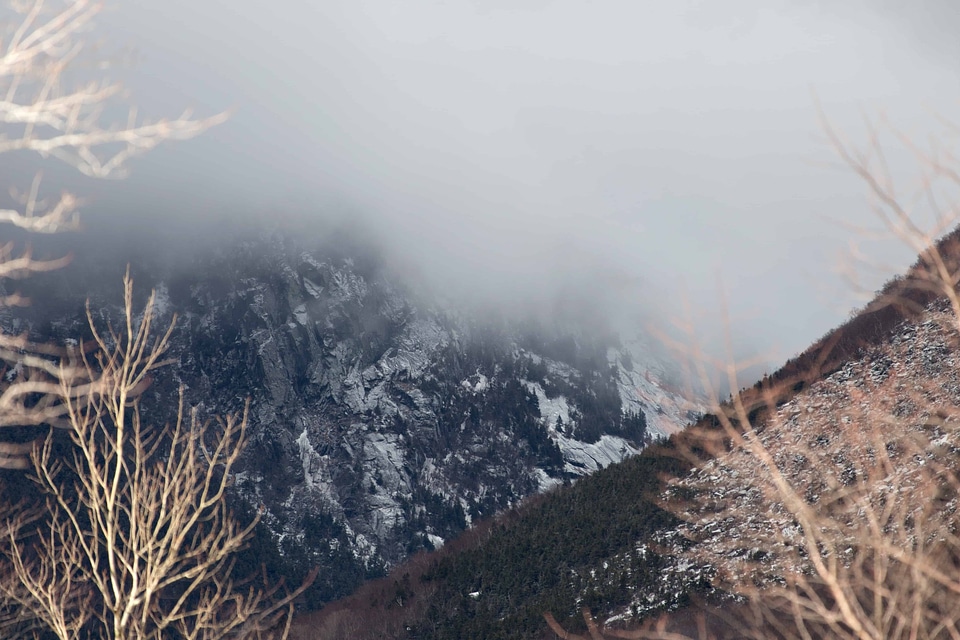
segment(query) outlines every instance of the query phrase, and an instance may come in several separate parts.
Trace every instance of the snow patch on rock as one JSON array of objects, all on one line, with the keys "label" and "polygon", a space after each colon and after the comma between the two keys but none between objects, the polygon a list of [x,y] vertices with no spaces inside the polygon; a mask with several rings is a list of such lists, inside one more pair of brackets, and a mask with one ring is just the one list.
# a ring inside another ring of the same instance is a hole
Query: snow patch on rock
[{"label": "snow patch on rock", "polygon": [[[640,452],[641,450],[619,436],[603,435],[597,443],[586,443],[566,436],[555,429],[559,417],[563,425],[574,425],[570,413],[570,407],[565,397],[548,398],[541,384],[537,382],[523,381],[528,389],[536,395],[539,404],[541,419],[548,430],[550,437],[556,441],[564,460],[564,471],[576,475],[582,475],[596,471]],[[539,474],[537,478],[542,488],[546,484]]]},{"label": "snow patch on rock", "polygon": [[523,381],[523,384],[537,397],[541,418],[546,426],[552,431],[557,423],[558,416],[564,425],[571,425],[573,422],[570,415],[570,407],[565,397],[561,395],[554,398],[548,398],[541,384],[536,382]]},{"label": "snow patch on rock", "polygon": [[648,434],[654,438],[667,437],[689,425],[704,408],[701,403],[687,398],[684,391],[673,386],[668,380],[673,377],[668,367],[662,363],[654,353],[647,340],[641,337],[625,340],[621,349],[608,348],[608,361],[617,371],[617,384],[624,412],[643,413],[646,420]]},{"label": "snow patch on rock", "polygon": [[579,475],[588,474],[637,454],[641,451],[620,436],[602,435],[599,441],[595,443],[586,443],[565,437],[561,434],[553,434],[563,455],[565,464],[563,469],[569,473]]},{"label": "snow patch on rock", "polygon": [[460,382],[462,387],[475,394],[482,393],[489,388],[489,381],[486,375],[478,373]]}]

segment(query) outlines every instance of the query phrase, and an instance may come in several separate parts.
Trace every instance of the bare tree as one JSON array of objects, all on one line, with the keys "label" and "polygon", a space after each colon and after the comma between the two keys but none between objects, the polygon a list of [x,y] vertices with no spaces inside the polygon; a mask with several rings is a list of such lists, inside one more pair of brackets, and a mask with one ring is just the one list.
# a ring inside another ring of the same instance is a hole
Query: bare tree
[{"label": "bare tree", "polygon": [[[125,102],[123,86],[104,77],[102,69],[109,67],[110,60],[98,54],[90,39],[94,19],[104,6],[100,0],[6,0],[0,19],[0,152],[33,152],[65,162],[87,175],[97,177],[125,176],[130,159],[154,148],[163,141],[188,139],[225,120],[227,113],[196,119],[188,111],[175,119],[146,120],[138,117],[136,107],[127,107],[127,116],[118,120],[107,117]],[[31,342],[27,336],[0,332],[0,362],[7,364],[5,374],[0,381],[0,426],[70,426],[63,394],[76,400],[91,390],[87,368],[76,366],[78,353],[69,354],[60,346]],[[79,198],[66,191],[53,199],[41,197],[42,179],[39,173],[24,193],[11,190],[20,208],[0,209],[0,223],[31,233],[56,233],[78,228]],[[10,241],[0,243],[0,281],[9,281],[37,272],[61,268],[68,258],[36,259],[29,248]],[[0,442],[0,468],[29,468],[30,443]],[[0,297],[2,306],[25,304],[25,300],[15,293]]]},{"label": "bare tree", "polygon": [[[0,361],[7,364],[0,382],[0,426],[49,426],[67,429],[74,446],[66,461],[57,453],[51,433],[41,444],[0,442],[0,468],[33,468],[46,505],[10,507],[0,530],[0,548],[8,564],[0,569],[0,627],[4,636],[32,637],[142,639],[175,637],[190,640],[281,637],[288,635],[293,601],[310,582],[293,591],[233,579],[234,555],[247,543],[258,519],[242,526],[228,511],[224,497],[246,437],[246,414],[208,422],[179,405],[175,424],[166,429],[141,425],[139,398],[168,348],[172,327],[153,337],[153,296],[140,315],[133,310],[131,279],[124,279],[125,313],[121,328],[99,332],[88,309],[93,342],[69,347],[31,342],[26,335],[0,334]],[[104,5],[95,0],[9,0],[0,30],[0,152],[33,152],[65,162],[87,175],[99,178],[125,176],[128,160],[168,140],[190,138],[225,120],[225,113],[197,120],[187,111],[177,119],[151,121],[138,118],[135,107],[119,122],[109,117],[125,97],[119,84],[101,78],[70,84],[76,78],[107,67],[107,60],[94,54],[89,40],[93,21]],[[25,194],[13,193],[21,207],[0,211],[0,222],[27,233],[56,233],[77,228],[79,199],[67,192],[52,200],[42,198],[39,173]],[[8,281],[66,265],[67,259],[37,260],[28,249],[9,242],[0,247],[0,279]],[[5,306],[25,303],[16,293],[0,300]]]},{"label": "bare tree", "polygon": [[153,336],[153,296],[141,316],[134,315],[132,280],[126,276],[124,325],[103,335],[95,331],[96,357],[83,359],[88,379],[95,380],[91,391],[75,399],[65,381],[63,391],[74,451],[71,462],[63,463],[54,453],[52,437],[33,455],[39,484],[47,498],[46,516],[37,520],[33,515],[8,523],[7,542],[13,571],[0,582],[0,594],[62,640],[88,635],[119,640],[145,640],[175,637],[193,640],[287,636],[293,611],[292,602],[309,583],[290,593],[237,584],[231,576],[235,554],[247,544],[258,519],[242,526],[229,514],[224,497],[246,438],[246,415],[205,422],[194,411],[187,415],[181,402],[175,424],[167,429],[150,429],[140,421],[139,392],[168,349],[173,324],[157,336]]}]

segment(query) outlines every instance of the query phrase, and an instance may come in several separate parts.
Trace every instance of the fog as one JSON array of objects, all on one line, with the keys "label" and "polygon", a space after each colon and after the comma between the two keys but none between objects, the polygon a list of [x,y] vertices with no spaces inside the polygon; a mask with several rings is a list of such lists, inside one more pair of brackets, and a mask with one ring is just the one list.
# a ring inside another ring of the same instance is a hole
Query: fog
[{"label": "fog", "polygon": [[[174,115],[187,105],[203,115],[234,107],[230,121],[193,141],[168,145],[134,163],[131,177],[119,183],[64,178],[91,201],[85,212],[93,229],[108,224],[121,234],[177,230],[190,238],[248,220],[358,220],[384,247],[394,268],[457,296],[508,309],[535,307],[549,314],[559,297],[620,321],[667,323],[690,299],[702,336],[716,344],[725,322],[719,299],[725,296],[735,350],[777,362],[805,347],[862,302],[836,271],[854,235],[844,225],[875,225],[862,183],[839,165],[818,124],[815,94],[831,122],[857,145],[867,141],[860,110],[875,116],[882,108],[897,127],[921,136],[938,130],[930,108],[951,116],[958,106],[957,10],[949,2],[820,2],[813,0],[656,1],[620,0],[273,0],[121,0],[99,20],[108,42],[136,46],[140,61],[121,76],[146,114]],[[913,261],[910,252],[888,242],[867,247],[892,270]],[[908,153],[890,152],[895,175],[911,179]],[[865,289],[876,289],[891,271],[864,273]]]}]

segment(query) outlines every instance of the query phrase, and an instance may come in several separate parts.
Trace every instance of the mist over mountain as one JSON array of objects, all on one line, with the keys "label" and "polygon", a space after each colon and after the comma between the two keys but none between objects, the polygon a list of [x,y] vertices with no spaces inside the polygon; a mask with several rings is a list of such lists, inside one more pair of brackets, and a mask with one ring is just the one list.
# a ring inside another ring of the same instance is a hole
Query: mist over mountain
[{"label": "mist over mountain", "polygon": [[[726,292],[734,351],[772,364],[800,350],[861,302],[833,272],[852,235],[836,223],[867,224],[870,214],[856,179],[829,166],[835,155],[820,135],[811,88],[834,124],[857,141],[865,138],[860,109],[886,109],[893,122],[922,137],[932,125],[924,104],[948,113],[958,95],[946,31],[952,15],[946,4],[775,2],[738,1],[719,7],[703,2],[656,3],[551,1],[518,3],[410,2],[401,8],[379,2],[286,2],[273,12],[248,3],[131,0],[104,14],[99,35],[137,50],[137,64],[110,72],[126,82],[144,114],[170,114],[189,104],[204,114],[235,107],[231,120],[188,145],[165,147],[135,163],[129,180],[99,184],[46,166],[49,188],[70,187],[90,201],[84,213],[91,228],[162,234],[173,228],[192,238],[215,238],[244,219],[305,220],[319,224],[356,217],[400,267],[443,290],[508,309],[525,304],[548,310],[560,294],[587,308],[601,302],[606,314],[634,321],[635,310],[668,327],[690,301],[700,335],[717,353],[724,350],[719,290]],[[891,242],[867,247],[885,262],[883,273],[866,273],[861,284],[869,293],[912,256]],[[36,163],[20,157],[3,165],[12,179],[27,185]],[[897,177],[907,177],[902,150],[889,156]]]}]

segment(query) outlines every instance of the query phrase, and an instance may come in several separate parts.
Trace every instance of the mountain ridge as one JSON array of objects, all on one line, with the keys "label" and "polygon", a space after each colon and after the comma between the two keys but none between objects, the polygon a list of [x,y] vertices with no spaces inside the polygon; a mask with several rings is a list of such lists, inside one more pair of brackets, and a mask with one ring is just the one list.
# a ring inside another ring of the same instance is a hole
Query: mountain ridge
[{"label": "mountain ridge", "polygon": [[[149,419],[159,423],[170,420],[171,399],[183,388],[186,402],[208,416],[240,411],[249,400],[250,442],[233,484],[238,512],[262,514],[255,547],[275,572],[291,579],[315,564],[324,568],[307,600],[311,607],[338,597],[421,549],[437,549],[475,522],[516,504],[521,499],[626,458],[693,415],[678,395],[657,385],[670,363],[658,363],[635,337],[633,353],[613,335],[512,320],[473,319],[466,313],[411,293],[371,254],[347,245],[314,247],[302,240],[275,233],[225,241],[179,265],[164,265],[162,259],[145,251],[131,267],[142,299],[148,286],[156,291],[158,324],[179,316],[169,354],[177,363],[159,372],[142,401]],[[15,320],[42,339],[77,339],[87,332],[78,291],[88,292],[96,323],[115,321],[120,310],[106,274],[119,265],[80,260],[67,272],[42,275],[23,284],[39,303]],[[645,395],[630,394],[640,376]],[[258,562],[249,556],[242,566]]]}]

